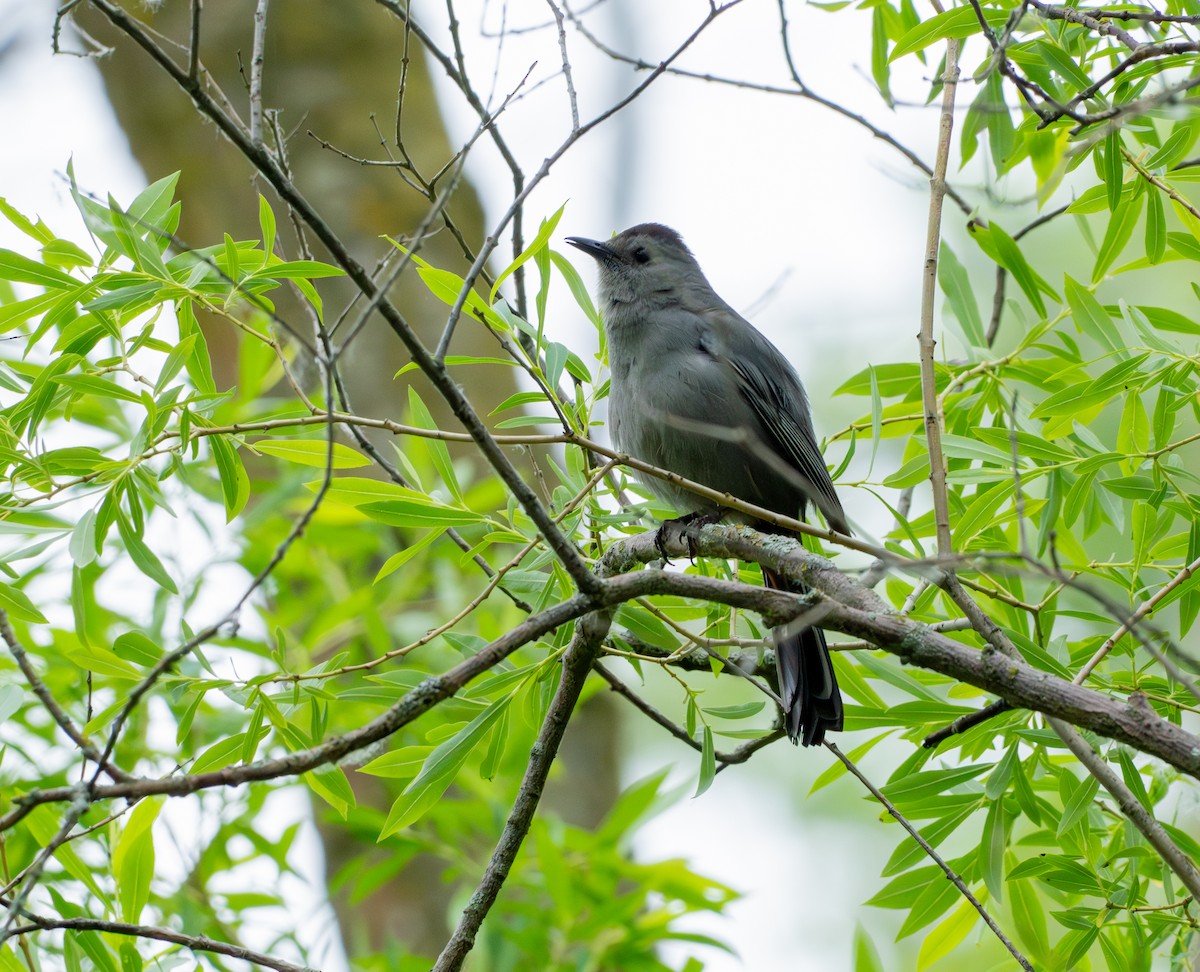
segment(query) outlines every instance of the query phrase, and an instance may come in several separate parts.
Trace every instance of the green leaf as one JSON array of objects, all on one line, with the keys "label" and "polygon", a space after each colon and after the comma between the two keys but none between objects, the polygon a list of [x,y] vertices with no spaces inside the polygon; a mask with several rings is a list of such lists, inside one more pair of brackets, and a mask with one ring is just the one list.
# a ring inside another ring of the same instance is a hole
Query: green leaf
[{"label": "green leaf", "polygon": [[871,75],[885,103],[891,106],[893,102],[889,84],[888,39],[886,25],[886,18],[883,6],[876,6],[873,11],[872,24]]},{"label": "green leaf", "polygon": [[269,258],[265,265],[247,276],[245,282],[253,280],[274,279],[306,280],[344,275],[344,271],[338,267],[317,261],[309,260],[285,261],[274,262]]},{"label": "green leaf", "polygon": [[715,777],[715,754],[712,729],[706,724],[703,728],[703,735],[701,759],[701,768],[697,788],[693,797],[697,797],[704,793],[711,785]]},{"label": "green leaf", "polygon": [[4,199],[0,197],[0,213],[15,227],[41,244],[46,245],[55,241],[55,235],[40,218],[36,224],[30,219],[13,207]]},{"label": "green leaf", "polygon": [[[1011,274],[1040,318],[1047,316],[1042,293],[1058,299],[1056,293],[1042,277],[1036,273],[1021,252],[1016,242],[995,222],[985,227],[973,221],[969,226],[969,231],[982,250]],[[959,10],[968,10],[971,8],[955,8]]]},{"label": "green leaf", "polygon": [[1096,283],[1103,279],[1108,270],[1124,248],[1131,236],[1140,216],[1144,194],[1134,195],[1130,200],[1121,202],[1111,215],[1105,235],[1100,247],[1092,274],[1092,282]]},{"label": "green leaf", "polygon": [[1119,357],[1126,357],[1127,353],[1125,343],[1110,316],[1091,291],[1067,275],[1064,284],[1065,295],[1075,321],[1084,333],[1088,334],[1108,350],[1117,353]]},{"label": "green leaf", "polygon": [[1139,393],[1135,390],[1131,390],[1126,395],[1117,437],[1117,450],[1132,456],[1144,454],[1149,449],[1150,433],[1150,419]]},{"label": "green leaf", "polygon": [[140,631],[132,630],[119,635],[113,642],[113,652],[121,659],[143,667],[152,667],[160,660],[164,652],[160,646]]},{"label": "green leaf", "polygon": [[49,624],[48,620],[23,591],[4,583],[0,583],[0,607],[11,616],[23,621],[40,624]]},{"label": "green leaf", "polygon": [[262,236],[264,255],[273,253],[276,230],[276,220],[270,205],[265,196],[259,193],[259,219]]},{"label": "green leaf", "polygon": [[211,435],[209,440],[222,488],[227,524],[235,519],[245,506],[250,494],[250,486],[248,476],[237,449],[233,442],[223,435]]},{"label": "green leaf", "polygon": [[1197,131],[1193,124],[1189,120],[1178,122],[1174,130],[1157,151],[1143,163],[1144,167],[1151,171],[1158,169],[1169,169],[1176,163],[1182,160],[1195,140]]},{"label": "green leaf", "polygon": [[758,714],[766,705],[765,701],[755,701],[735,705],[703,707],[705,713],[716,718],[736,720],[748,718]]},{"label": "green leaf", "polygon": [[939,879],[929,884],[911,902],[911,909],[902,924],[897,936],[897,940],[914,933],[934,921],[951,908],[961,893],[955,884],[941,876],[939,868]]},{"label": "green leaf", "polygon": [[[941,13],[919,24],[900,37],[888,60],[893,61],[908,54],[917,52],[939,40],[953,37],[964,38],[981,32],[981,26],[973,9],[969,6],[961,6]],[[1000,8],[982,8],[983,17],[993,28],[1004,25],[1008,17],[1008,11]]]},{"label": "green leaf", "polygon": [[577,305],[584,312],[588,319],[597,329],[601,329],[601,318],[581,277],[573,265],[559,252],[551,250],[550,257],[553,265],[563,277]]},{"label": "green leaf", "polygon": [[978,348],[985,348],[987,344],[983,324],[967,272],[947,243],[942,241],[938,268],[938,280],[953,313],[962,328],[969,345]]},{"label": "green leaf", "polygon": [[178,589],[159,559],[133,528],[124,512],[119,510],[117,517],[118,532],[130,557],[139,570],[172,594],[178,594]]},{"label": "green leaf", "polygon": [[30,284],[53,289],[68,289],[78,287],[81,281],[68,274],[10,250],[0,248],[0,280]]},{"label": "green leaf", "polygon": [[1124,167],[1121,152],[1121,143],[1119,130],[1114,126],[1106,137],[1104,150],[1099,155],[1103,178],[1106,189],[1106,198],[1109,211],[1113,213],[1118,207],[1122,198]]},{"label": "green leaf", "polygon": [[1062,816],[1057,825],[1056,836],[1060,838],[1085,816],[1095,800],[1099,785],[1098,781],[1090,775],[1087,779],[1075,786],[1065,803]]},{"label": "green leaf", "polygon": [[515,695],[515,691],[495,701],[460,732],[436,747],[426,760],[420,772],[393,804],[379,835],[379,842],[410,826],[435,804],[449,786],[471,752],[507,709]]},{"label": "green leaf", "polygon": [[1009,888],[1010,906],[1019,940],[1037,965],[1045,966],[1046,958],[1050,950],[1045,915],[1045,908],[1038,896],[1031,882],[1024,880],[1012,880],[1010,875]]},{"label": "green leaf", "polygon": [[141,395],[118,385],[111,381],[96,375],[77,374],[55,376],[54,381],[58,384],[85,395],[91,395],[142,404],[143,400]]},{"label": "green leaf", "polygon": [[501,286],[505,280],[538,252],[547,246],[550,237],[553,233],[565,209],[565,202],[556,212],[542,222],[534,239],[518,257],[509,266],[505,268],[497,278],[489,294],[488,304],[493,304]]},{"label": "green leaf", "polygon": [[356,798],[343,769],[335,765],[327,765],[310,772],[303,774],[303,778],[310,788],[336,811],[345,820],[349,811],[356,806]]},{"label": "green leaf", "polygon": [[302,465],[323,468],[327,466],[334,469],[363,467],[370,465],[371,461],[360,453],[346,445],[334,441],[331,454],[329,442],[322,440],[286,439],[262,439],[249,444],[254,451],[275,456]]},{"label": "green leaf", "polygon": [[860,923],[856,921],[853,942],[854,963],[852,972],[885,972],[880,956],[869,935]]},{"label": "green leaf", "polygon": [[1161,194],[1155,189],[1148,190],[1149,201],[1145,231],[1145,247],[1147,258],[1151,264],[1159,264],[1165,256],[1167,237],[1164,206]]},{"label": "green leaf", "polygon": [[113,851],[112,867],[117,886],[122,918],[125,922],[138,923],[142,912],[149,899],[150,883],[155,870],[155,854],[152,826],[160,811],[165,798],[160,795],[141,799],[129,814]]},{"label": "green leaf", "polygon": [[986,783],[984,792],[987,799],[995,801],[1006,792],[1014,767],[1019,762],[1018,745],[1014,742],[1007,750],[990,775]]},{"label": "green leaf", "polygon": [[427,548],[437,539],[443,535],[444,531],[435,529],[428,532],[389,558],[378,571],[373,581],[376,584],[406,564],[414,557]]},{"label": "green leaf", "polygon": [[[438,472],[443,483],[450,491],[453,497],[460,505],[464,505],[464,499],[448,449],[444,441],[434,438],[421,440]],[[408,392],[410,419],[415,426],[425,429],[436,430],[437,426],[430,412],[413,386],[409,385]]]},{"label": "green leaf", "polygon": [[926,934],[919,951],[917,966],[918,972],[922,972],[948,955],[962,942],[980,919],[979,913],[971,902],[965,899],[948,916]]},{"label": "green leaf", "polygon": [[[247,745],[247,733],[241,732],[220,740],[205,749],[196,759],[190,768],[190,772],[194,775],[222,769],[238,761]],[[261,725],[256,734],[258,738],[252,741],[255,746],[271,731],[271,726]]]},{"label": "green leaf", "polygon": [[448,527],[459,527],[486,521],[487,517],[468,509],[444,505],[414,491],[414,496],[406,499],[396,499],[359,505],[359,511],[370,518],[392,526],[425,528]]},{"label": "green leaf", "polygon": [[882,791],[892,802],[898,804],[919,802],[930,796],[937,794],[968,781],[993,767],[993,763],[980,763],[956,768],[913,773],[883,786]]}]

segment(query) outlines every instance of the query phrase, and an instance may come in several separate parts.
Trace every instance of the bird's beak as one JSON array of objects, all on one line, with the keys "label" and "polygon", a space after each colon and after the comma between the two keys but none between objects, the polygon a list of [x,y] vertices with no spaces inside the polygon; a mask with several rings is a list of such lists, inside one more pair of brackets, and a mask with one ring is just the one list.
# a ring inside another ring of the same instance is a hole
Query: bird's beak
[{"label": "bird's beak", "polygon": [[608,262],[614,259],[615,253],[609,245],[601,241],[579,237],[567,237],[566,242],[602,262]]}]

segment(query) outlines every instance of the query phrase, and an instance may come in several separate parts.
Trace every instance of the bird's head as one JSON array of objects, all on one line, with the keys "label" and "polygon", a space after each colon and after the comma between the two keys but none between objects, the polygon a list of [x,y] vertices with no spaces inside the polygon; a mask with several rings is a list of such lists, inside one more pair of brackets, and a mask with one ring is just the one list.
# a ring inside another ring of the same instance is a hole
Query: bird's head
[{"label": "bird's head", "polygon": [[566,241],[596,259],[600,273],[600,297],[602,305],[645,303],[653,305],[666,305],[679,302],[684,288],[690,286],[709,287],[695,259],[675,230],[657,223],[644,223],[629,228],[606,241],[570,236]]}]

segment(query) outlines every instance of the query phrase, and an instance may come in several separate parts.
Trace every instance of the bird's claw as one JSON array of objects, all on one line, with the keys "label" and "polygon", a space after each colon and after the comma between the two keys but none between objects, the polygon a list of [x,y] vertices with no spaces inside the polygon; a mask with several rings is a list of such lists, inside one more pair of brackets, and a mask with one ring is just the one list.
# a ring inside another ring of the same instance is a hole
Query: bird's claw
[{"label": "bird's claw", "polygon": [[673,519],[664,521],[655,534],[654,544],[666,566],[673,564],[666,551],[671,528],[678,528],[680,539],[686,543],[689,561],[693,564],[697,555],[696,539],[693,528],[698,528],[718,522],[722,519],[725,511],[718,510],[709,512],[695,512]]}]

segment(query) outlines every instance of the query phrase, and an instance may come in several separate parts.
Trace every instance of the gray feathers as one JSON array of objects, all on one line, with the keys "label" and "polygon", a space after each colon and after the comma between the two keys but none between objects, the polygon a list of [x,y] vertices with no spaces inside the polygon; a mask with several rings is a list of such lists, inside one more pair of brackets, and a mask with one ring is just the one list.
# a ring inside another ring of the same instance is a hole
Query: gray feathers
[{"label": "gray feathers", "polygon": [[[600,273],[600,300],[608,341],[611,375],[609,406],[610,431],[618,449],[661,468],[781,514],[802,519],[811,501],[838,532],[850,532],[814,434],[807,399],[798,375],[777,348],[716,294],[677,231],[649,222],[631,228],[607,241],[568,237],[568,241],[596,259]],[[825,731],[842,729],[842,703],[822,632],[802,625],[777,635],[777,659],[789,737],[806,745],[819,743]],[[714,505],[662,479],[639,477],[654,494],[681,513],[716,511]],[[763,578],[769,586],[803,592],[765,569]]]}]

